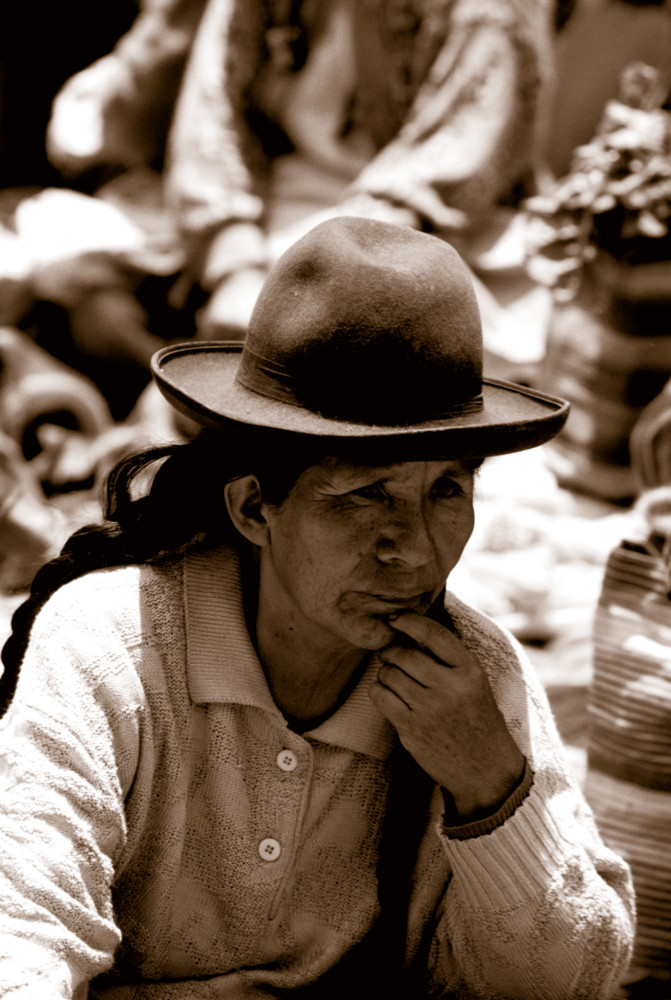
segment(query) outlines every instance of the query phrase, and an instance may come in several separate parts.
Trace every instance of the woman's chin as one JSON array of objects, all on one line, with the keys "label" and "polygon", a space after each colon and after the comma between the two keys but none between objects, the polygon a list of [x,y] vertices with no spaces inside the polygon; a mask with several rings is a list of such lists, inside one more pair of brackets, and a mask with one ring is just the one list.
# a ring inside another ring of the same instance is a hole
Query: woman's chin
[{"label": "woman's chin", "polygon": [[392,642],[395,634],[387,619],[381,615],[380,617],[372,616],[365,619],[365,623],[361,627],[362,640],[361,647],[373,651],[381,648]]}]

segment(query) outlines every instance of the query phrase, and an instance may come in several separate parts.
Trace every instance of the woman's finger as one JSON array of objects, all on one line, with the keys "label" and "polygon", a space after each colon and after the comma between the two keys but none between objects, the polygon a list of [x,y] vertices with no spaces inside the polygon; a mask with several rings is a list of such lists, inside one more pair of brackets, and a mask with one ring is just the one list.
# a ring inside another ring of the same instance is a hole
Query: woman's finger
[{"label": "woman's finger", "polygon": [[383,663],[378,673],[378,682],[398,696],[409,708],[413,708],[413,703],[421,691],[425,690],[425,686],[396,665]]},{"label": "woman's finger", "polygon": [[412,612],[404,612],[389,621],[390,627],[395,630],[412,639],[422,649],[438,660],[446,665],[455,667],[465,665],[471,660],[470,654],[460,639],[441,624],[426,616],[422,616]]},{"label": "woman's finger", "polygon": [[409,706],[393,691],[378,680],[369,688],[369,696],[378,709],[388,720],[397,731],[402,730],[410,711]]}]

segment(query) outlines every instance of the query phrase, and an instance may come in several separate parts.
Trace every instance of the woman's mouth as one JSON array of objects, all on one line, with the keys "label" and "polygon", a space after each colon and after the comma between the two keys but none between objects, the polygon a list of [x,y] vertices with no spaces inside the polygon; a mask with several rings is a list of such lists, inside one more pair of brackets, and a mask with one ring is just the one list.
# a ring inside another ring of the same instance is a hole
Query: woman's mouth
[{"label": "woman's mouth", "polygon": [[408,610],[413,610],[421,613],[431,604],[431,594],[427,592],[407,596],[395,594],[381,594],[359,593],[356,596],[361,609],[370,614],[378,616],[387,616],[393,613]]}]

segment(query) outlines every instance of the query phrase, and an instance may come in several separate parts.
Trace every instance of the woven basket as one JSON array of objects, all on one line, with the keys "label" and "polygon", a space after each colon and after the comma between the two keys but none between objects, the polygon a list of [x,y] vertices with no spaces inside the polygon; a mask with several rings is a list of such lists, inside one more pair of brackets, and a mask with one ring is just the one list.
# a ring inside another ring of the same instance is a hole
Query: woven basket
[{"label": "woven basket", "polygon": [[671,602],[669,598],[668,541],[664,536],[653,534],[643,543],[624,541],[609,556],[595,618],[594,637],[594,670],[589,702],[589,735],[585,791],[605,841],[630,863],[637,897],[638,923],[631,977],[667,980],[671,964]]}]

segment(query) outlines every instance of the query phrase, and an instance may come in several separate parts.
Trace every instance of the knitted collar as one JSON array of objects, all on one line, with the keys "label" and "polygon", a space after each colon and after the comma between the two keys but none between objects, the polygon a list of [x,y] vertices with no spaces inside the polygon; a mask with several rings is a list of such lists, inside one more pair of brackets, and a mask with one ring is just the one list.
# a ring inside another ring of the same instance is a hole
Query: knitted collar
[{"label": "knitted collar", "polygon": [[[184,595],[186,620],[187,680],[190,698],[195,704],[217,703],[236,704],[254,707],[271,714],[282,724],[287,724],[273,699],[247,627],[243,608],[240,565],[236,550],[226,545],[210,552],[190,552],[184,558]],[[374,656],[370,665],[349,697],[335,713],[315,728],[303,734],[304,738],[338,746],[382,760],[386,759],[394,742],[394,730],[372,703],[367,690],[376,679],[379,662]]]}]

